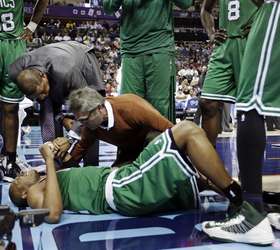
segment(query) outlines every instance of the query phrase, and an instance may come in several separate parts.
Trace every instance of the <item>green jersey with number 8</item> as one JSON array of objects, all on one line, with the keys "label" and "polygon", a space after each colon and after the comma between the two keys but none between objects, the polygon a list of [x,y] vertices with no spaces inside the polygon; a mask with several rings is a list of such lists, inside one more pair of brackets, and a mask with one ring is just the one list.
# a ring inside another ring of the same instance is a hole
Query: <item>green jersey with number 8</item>
[{"label": "green jersey with number 8", "polygon": [[18,38],[21,33],[23,32],[24,24],[24,7],[23,0],[0,0],[0,38],[1,40],[6,39],[14,39]]},{"label": "green jersey with number 8", "polygon": [[240,36],[244,35],[244,28],[246,27],[250,27],[254,19],[255,13],[256,13],[258,9],[256,5],[250,0],[219,0],[219,27],[220,29],[224,29],[226,30],[229,37]]}]

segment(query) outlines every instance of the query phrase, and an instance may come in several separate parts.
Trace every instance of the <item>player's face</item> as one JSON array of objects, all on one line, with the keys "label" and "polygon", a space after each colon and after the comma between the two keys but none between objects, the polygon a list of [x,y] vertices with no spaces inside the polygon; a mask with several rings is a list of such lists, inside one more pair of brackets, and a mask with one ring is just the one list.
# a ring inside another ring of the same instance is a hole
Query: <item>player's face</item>
[{"label": "player's face", "polygon": [[40,176],[38,172],[34,170],[28,170],[30,171],[23,172],[17,177],[15,179],[11,185],[13,185],[13,189],[14,189],[16,193],[18,189],[19,192],[23,192],[25,191],[31,186],[36,183],[40,180]]},{"label": "player's face", "polygon": [[76,119],[80,122],[86,127],[90,129],[94,130],[101,125],[104,120],[103,114],[102,113],[99,106],[93,110],[88,112],[77,112],[76,117]]}]

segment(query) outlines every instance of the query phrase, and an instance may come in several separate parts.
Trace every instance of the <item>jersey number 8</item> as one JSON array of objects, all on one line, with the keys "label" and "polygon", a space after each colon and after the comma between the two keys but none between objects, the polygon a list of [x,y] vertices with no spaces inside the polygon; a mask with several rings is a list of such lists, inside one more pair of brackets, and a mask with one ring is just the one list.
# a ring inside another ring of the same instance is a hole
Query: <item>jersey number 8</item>
[{"label": "jersey number 8", "polygon": [[232,0],[234,1],[229,1],[228,4],[228,20],[230,21],[234,21],[239,19],[240,15],[240,2],[237,0]]},{"label": "jersey number 8", "polygon": [[13,13],[5,13],[1,15],[0,31],[9,32],[9,31],[13,31],[15,27],[15,25],[13,19]]}]

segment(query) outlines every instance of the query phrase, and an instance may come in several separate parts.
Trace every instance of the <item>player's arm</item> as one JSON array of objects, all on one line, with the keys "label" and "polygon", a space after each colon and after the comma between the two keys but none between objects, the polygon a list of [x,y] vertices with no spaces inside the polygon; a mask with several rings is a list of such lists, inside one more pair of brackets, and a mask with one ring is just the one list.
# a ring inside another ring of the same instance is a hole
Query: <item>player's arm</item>
[{"label": "player's arm", "polygon": [[44,12],[48,5],[48,0],[37,0],[37,1],[34,8],[32,17],[31,18],[29,24],[25,27],[24,31],[21,35],[21,38],[25,40],[30,40],[32,39],[32,35],[43,16]]},{"label": "player's arm", "polygon": [[63,207],[61,194],[57,178],[54,160],[53,144],[49,142],[44,144],[40,147],[40,151],[45,161],[46,165],[46,183],[43,198],[43,208],[48,208],[50,212],[49,211],[49,215],[45,218],[46,222],[51,223],[58,223],[63,210]]},{"label": "player's arm", "polygon": [[215,32],[215,22],[214,17],[212,13],[212,11],[215,5],[216,1],[217,0],[204,0],[201,7],[201,20],[202,24],[206,31],[208,35],[210,40],[212,40]]},{"label": "player's arm", "polygon": [[176,6],[182,9],[186,9],[190,7],[193,3],[193,0],[172,0]]},{"label": "player's arm", "polygon": [[202,4],[201,11],[201,20],[202,24],[206,31],[211,42],[213,42],[217,44],[221,43],[226,40],[227,37],[224,30],[215,30],[215,21],[214,17],[212,13],[214,7],[216,3],[216,0],[204,0]]},{"label": "player's arm", "polygon": [[264,3],[264,0],[253,0],[251,1],[259,7]]},{"label": "player's arm", "polygon": [[[108,13],[108,14],[112,14],[118,10],[121,6],[122,4],[122,0],[103,0],[103,5],[104,11]],[[133,0],[128,0],[131,1]]]}]

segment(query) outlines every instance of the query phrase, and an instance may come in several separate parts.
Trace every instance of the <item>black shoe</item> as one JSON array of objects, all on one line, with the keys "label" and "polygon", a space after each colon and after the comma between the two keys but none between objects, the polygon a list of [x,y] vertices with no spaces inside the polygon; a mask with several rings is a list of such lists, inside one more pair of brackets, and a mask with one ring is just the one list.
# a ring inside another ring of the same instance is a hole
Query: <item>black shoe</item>
[{"label": "black shoe", "polygon": [[8,182],[12,182],[20,173],[21,172],[21,168],[14,162],[9,162],[11,163],[8,163],[6,167],[6,171],[5,171],[3,180]]},{"label": "black shoe", "polygon": [[266,203],[275,204],[280,205],[280,193],[278,192],[271,192],[263,191],[263,201]]},{"label": "black shoe", "polygon": [[268,212],[280,212],[280,193],[278,192],[271,192],[263,191],[263,199],[265,207],[265,210]]}]

